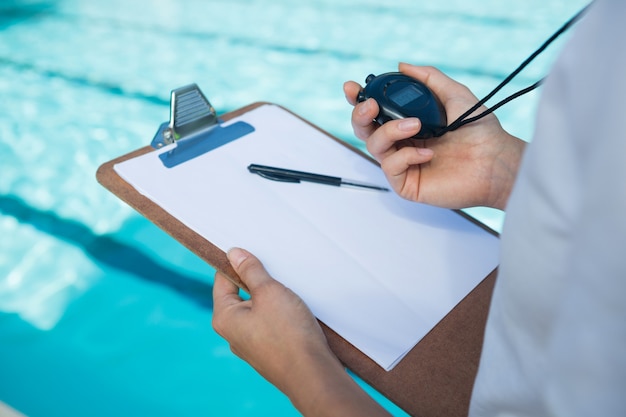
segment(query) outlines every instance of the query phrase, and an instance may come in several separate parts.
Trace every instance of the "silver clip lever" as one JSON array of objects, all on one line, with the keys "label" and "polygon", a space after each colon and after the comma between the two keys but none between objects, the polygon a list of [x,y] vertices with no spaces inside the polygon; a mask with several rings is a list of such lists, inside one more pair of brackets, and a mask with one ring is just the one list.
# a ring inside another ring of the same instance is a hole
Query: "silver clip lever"
[{"label": "silver clip lever", "polygon": [[191,84],[171,91],[170,108],[170,118],[169,123],[164,123],[159,129],[152,141],[151,146],[157,149],[173,143],[177,141],[186,139],[203,133],[218,125],[218,119],[216,111],[196,84]]}]

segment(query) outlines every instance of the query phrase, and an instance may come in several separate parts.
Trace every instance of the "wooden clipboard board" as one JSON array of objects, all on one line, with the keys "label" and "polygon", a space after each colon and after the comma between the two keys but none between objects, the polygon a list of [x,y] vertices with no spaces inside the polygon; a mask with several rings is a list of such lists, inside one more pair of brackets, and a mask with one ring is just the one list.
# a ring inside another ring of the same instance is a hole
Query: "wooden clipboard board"
[{"label": "wooden clipboard board", "polygon": [[[386,371],[328,327],[321,323],[331,348],[345,366],[412,416],[433,417],[467,416],[472,389],[478,366],[487,316],[497,270],[494,270],[454,308],[390,371]],[[184,225],[159,206],[138,192],[115,172],[114,165],[152,151],[153,147],[147,146],[100,165],[96,175],[98,182],[217,270],[222,272],[241,287],[241,282],[230,265],[223,251]],[[258,102],[221,116],[222,120],[226,121],[268,103]],[[369,159],[368,155],[314,126],[332,139],[351,149],[363,157]],[[480,225],[491,233],[496,233],[467,216],[468,220]]]}]

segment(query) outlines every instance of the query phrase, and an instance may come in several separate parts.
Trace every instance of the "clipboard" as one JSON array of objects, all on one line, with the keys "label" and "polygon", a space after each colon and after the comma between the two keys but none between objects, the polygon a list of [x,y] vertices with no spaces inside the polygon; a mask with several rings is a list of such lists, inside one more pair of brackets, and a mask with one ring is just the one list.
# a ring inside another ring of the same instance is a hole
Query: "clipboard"
[{"label": "clipboard", "polygon": [[[320,322],[331,348],[345,366],[408,413],[417,416],[462,416],[467,414],[474,380],[478,367],[486,319],[497,270],[492,270],[431,330],[417,343],[391,371],[385,370],[324,323]],[[154,151],[156,145],[141,148],[101,165],[96,174],[97,180],[106,188],[165,231],[201,258],[226,275],[240,287],[245,288],[230,265],[223,250],[197,233],[167,211],[139,192],[116,172],[115,165],[138,157]],[[213,109],[205,115],[208,119],[215,118],[211,123],[227,122],[270,103],[257,102],[217,118]],[[373,162],[366,154],[336,138],[289,111],[283,109],[322,133],[329,139],[354,152],[356,156]],[[162,124],[154,139],[168,136],[167,129],[172,127],[172,119],[168,125]],[[495,235],[493,231],[460,212],[456,213]]]}]

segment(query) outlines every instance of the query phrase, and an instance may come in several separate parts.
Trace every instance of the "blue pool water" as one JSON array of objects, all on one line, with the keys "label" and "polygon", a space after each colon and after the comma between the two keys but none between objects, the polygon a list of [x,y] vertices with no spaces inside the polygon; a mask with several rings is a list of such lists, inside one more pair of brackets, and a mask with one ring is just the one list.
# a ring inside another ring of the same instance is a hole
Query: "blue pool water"
[{"label": "blue pool water", "polygon": [[[229,351],[228,345],[210,329],[212,269],[98,185],[94,173],[101,163],[149,143],[159,124],[168,118],[169,90],[196,81],[221,113],[258,100],[282,104],[346,141],[361,146],[350,131],[350,111],[340,87],[347,78],[362,81],[368,74],[395,70],[398,61],[436,65],[483,96],[562,23],[584,5],[586,1],[544,0],[469,2],[458,0],[381,2],[370,0],[221,0],[111,0],[104,2],[73,0],[1,0],[0,13],[0,401],[30,416],[287,416],[298,415],[287,399]],[[537,94],[533,93],[497,111],[504,126],[518,136],[530,138]],[[545,73],[560,47],[560,41],[514,81],[504,94],[533,83]],[[491,210],[473,210],[477,217],[499,229],[503,215]],[[387,402],[383,403],[396,415],[404,414]]]}]

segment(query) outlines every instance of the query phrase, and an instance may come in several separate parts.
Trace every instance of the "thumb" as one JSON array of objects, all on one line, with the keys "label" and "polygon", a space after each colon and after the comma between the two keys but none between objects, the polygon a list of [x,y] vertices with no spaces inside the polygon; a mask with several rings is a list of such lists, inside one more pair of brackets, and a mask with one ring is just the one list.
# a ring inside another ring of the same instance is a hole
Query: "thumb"
[{"label": "thumb", "polygon": [[227,256],[232,266],[251,293],[255,291],[255,289],[268,282],[274,280],[268,273],[258,258],[257,258],[249,252],[240,248],[232,248],[228,251]]},{"label": "thumb", "polygon": [[430,88],[435,95],[439,98],[445,106],[448,101],[461,94],[467,94],[468,92],[467,87],[459,83],[434,67],[428,66],[417,66],[406,63],[399,63],[399,69],[400,71],[422,82]]}]

